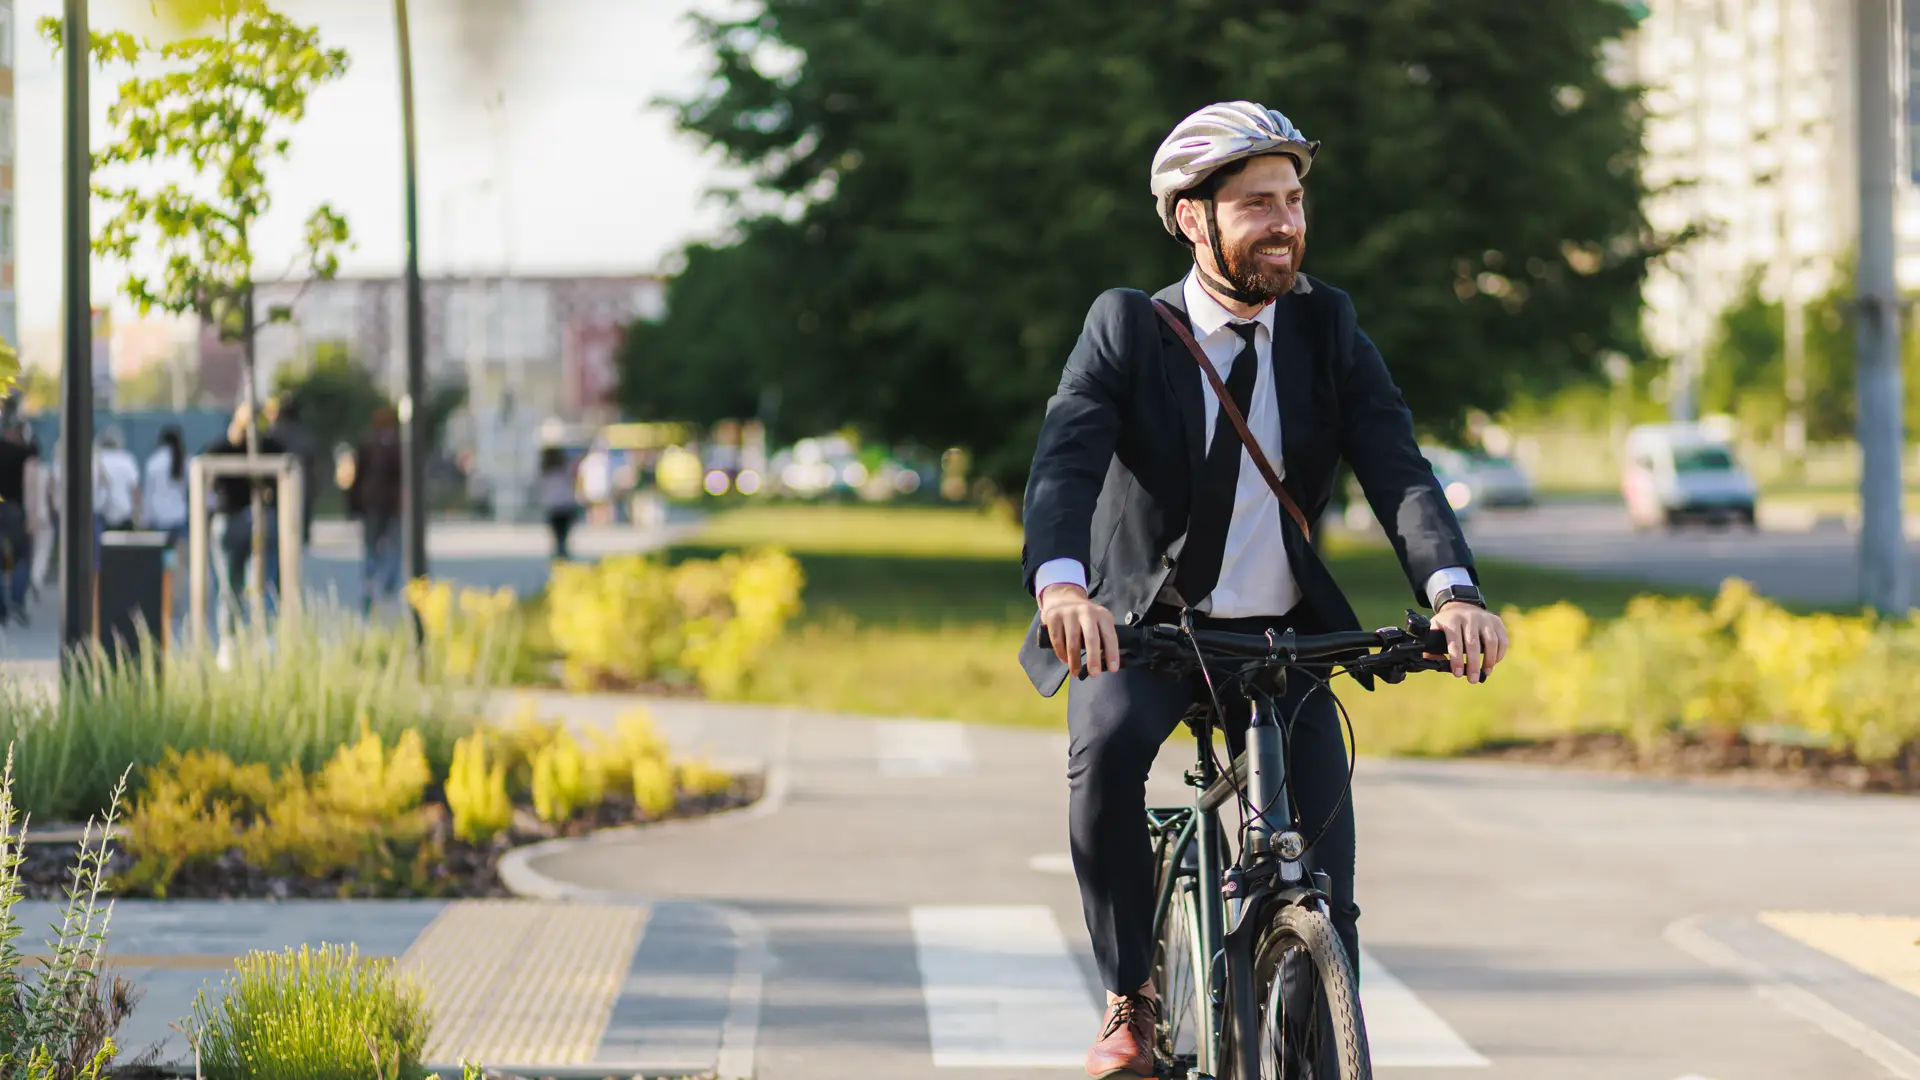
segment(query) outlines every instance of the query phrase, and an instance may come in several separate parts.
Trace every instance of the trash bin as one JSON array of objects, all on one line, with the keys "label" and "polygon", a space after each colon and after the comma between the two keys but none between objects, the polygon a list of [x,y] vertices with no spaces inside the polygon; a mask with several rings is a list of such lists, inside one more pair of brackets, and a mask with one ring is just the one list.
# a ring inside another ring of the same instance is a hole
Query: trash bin
[{"label": "trash bin", "polygon": [[104,533],[101,540],[96,619],[99,639],[109,652],[119,651],[126,659],[136,659],[142,646],[141,629],[145,630],[151,641],[163,649],[168,639],[170,599],[168,556],[171,546],[169,534],[157,531],[117,531]]}]

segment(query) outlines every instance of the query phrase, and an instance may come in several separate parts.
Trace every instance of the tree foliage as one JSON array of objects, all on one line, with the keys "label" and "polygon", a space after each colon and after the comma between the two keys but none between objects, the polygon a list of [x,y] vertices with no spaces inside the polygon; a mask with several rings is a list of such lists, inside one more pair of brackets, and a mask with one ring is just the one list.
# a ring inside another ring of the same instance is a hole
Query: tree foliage
[{"label": "tree foliage", "polygon": [[740,220],[732,243],[691,247],[661,323],[634,326],[622,355],[624,405],[639,416],[710,420],[779,400],[778,428],[789,434],[854,422],[876,437],[970,446],[988,473],[1010,487],[1021,483],[1044,405],[1094,295],[1116,285],[1156,289],[1184,272],[1189,258],[1155,221],[1146,180],[1155,147],[1179,118],[1210,101],[1247,98],[1279,108],[1324,146],[1310,177],[1307,271],[1349,291],[1424,424],[1448,430],[1472,407],[1495,410],[1517,392],[1545,390],[1594,373],[1607,348],[1638,356],[1639,285],[1656,244],[1640,216],[1638,96],[1604,77],[1601,51],[1630,21],[1614,0],[1198,0],[1129,12],[1075,0],[763,0],[743,18],[699,23],[714,69],[707,93],[679,104],[679,121],[755,178],[734,196]]},{"label": "tree foliage", "polygon": [[[253,237],[257,224],[273,205],[264,169],[291,151],[284,129],[303,118],[310,95],[321,86],[344,76],[350,60],[343,50],[323,48],[318,31],[277,13],[261,0],[211,0],[191,5],[207,32],[155,44],[122,32],[94,33],[91,50],[100,63],[155,64],[160,72],[125,79],[107,113],[113,140],[93,157],[95,195],[114,209],[92,244],[96,253],[129,263],[146,247],[164,264],[157,276],[131,271],[123,288],[143,315],[156,309],[213,321],[229,339],[247,334],[256,267]],[[313,277],[331,277],[349,237],[348,223],[331,205],[321,204],[306,219],[302,260]],[[157,166],[190,172],[194,181],[145,186],[113,182],[116,166]],[[50,18],[42,21],[42,33],[59,47],[61,24]]]},{"label": "tree foliage", "polygon": [[393,405],[372,372],[352,355],[344,345],[336,342],[317,342],[310,365],[282,367],[276,380],[276,391],[298,407],[301,421],[318,444],[329,449],[340,444],[354,445],[368,433],[377,410]]},{"label": "tree foliage", "polygon": [[[1781,303],[1762,294],[1760,271],[1756,270],[1736,298],[1722,311],[1707,351],[1701,383],[1702,410],[1735,415],[1750,432],[1766,435],[1778,430],[1786,415],[1784,310]],[[1807,439],[1816,442],[1849,441],[1855,437],[1857,412],[1856,353],[1850,282],[1841,272],[1825,292],[1807,302],[1804,314],[1804,413]],[[1920,388],[1912,375],[1920,365],[1920,342],[1911,331],[1902,340],[1903,364],[1908,373],[1906,414],[1909,430],[1920,420]],[[1841,267],[1851,267],[1851,257],[1838,260]]]}]

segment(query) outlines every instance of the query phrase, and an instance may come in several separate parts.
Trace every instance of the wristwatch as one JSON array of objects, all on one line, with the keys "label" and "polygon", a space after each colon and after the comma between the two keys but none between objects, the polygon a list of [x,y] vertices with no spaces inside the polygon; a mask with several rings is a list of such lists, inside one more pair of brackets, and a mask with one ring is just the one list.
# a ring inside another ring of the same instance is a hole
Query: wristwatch
[{"label": "wristwatch", "polygon": [[1459,602],[1486,609],[1487,605],[1478,587],[1470,584],[1444,586],[1436,592],[1433,598],[1433,611],[1438,612],[1451,602]]}]

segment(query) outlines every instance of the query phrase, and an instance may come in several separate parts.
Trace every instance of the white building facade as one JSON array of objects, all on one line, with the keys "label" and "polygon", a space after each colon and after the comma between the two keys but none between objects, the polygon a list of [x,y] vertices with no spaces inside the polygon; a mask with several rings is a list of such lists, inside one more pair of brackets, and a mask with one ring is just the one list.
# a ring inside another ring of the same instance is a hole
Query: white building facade
[{"label": "white building facade", "polygon": [[[1646,284],[1645,330],[1651,347],[1675,358],[1682,385],[1696,378],[1719,316],[1757,269],[1765,296],[1796,305],[1824,292],[1853,267],[1841,264],[1855,245],[1858,215],[1856,34],[1851,0],[1651,0],[1648,14],[1626,44],[1624,73],[1646,87],[1647,216],[1655,229],[1674,233],[1690,225],[1709,231],[1664,265],[1653,268]],[[1900,160],[1906,163],[1898,196],[1899,279],[1904,289],[1920,288],[1920,167],[1912,140],[1903,129]],[[1920,0],[1902,0],[1907,28],[1920,27]],[[1897,48],[1900,86],[1907,84],[1910,48]]]}]

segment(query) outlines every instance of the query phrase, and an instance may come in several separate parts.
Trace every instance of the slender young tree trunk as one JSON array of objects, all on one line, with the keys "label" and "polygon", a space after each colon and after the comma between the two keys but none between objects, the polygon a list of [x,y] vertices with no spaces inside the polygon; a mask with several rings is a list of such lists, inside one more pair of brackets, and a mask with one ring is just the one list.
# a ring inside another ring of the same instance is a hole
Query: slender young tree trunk
[{"label": "slender young tree trunk", "polygon": [[[248,422],[246,429],[246,458],[250,471],[256,468],[260,458],[259,435],[260,412],[257,385],[255,318],[253,308],[253,290],[250,285],[241,292],[243,361]],[[261,485],[250,475],[251,556],[247,576],[247,585],[249,608],[256,628],[264,628],[266,616],[266,576],[264,571],[266,551],[265,508]]]}]

